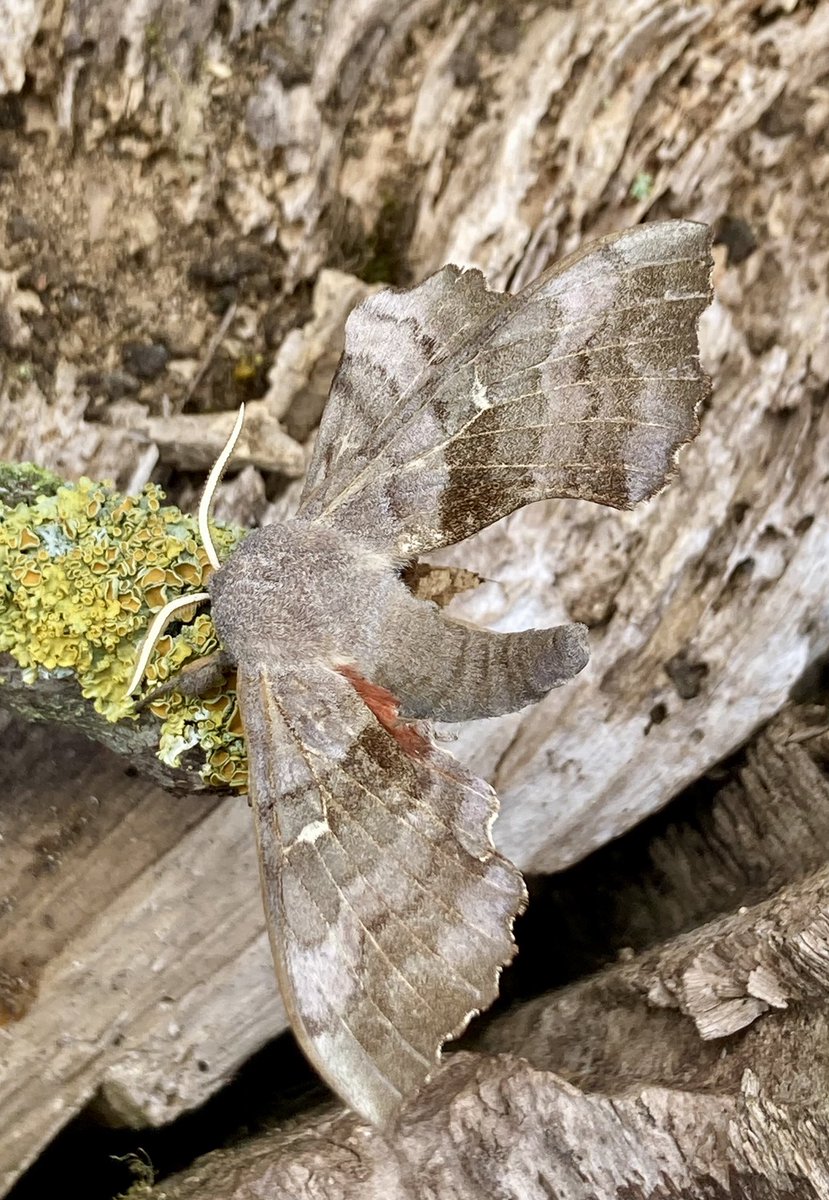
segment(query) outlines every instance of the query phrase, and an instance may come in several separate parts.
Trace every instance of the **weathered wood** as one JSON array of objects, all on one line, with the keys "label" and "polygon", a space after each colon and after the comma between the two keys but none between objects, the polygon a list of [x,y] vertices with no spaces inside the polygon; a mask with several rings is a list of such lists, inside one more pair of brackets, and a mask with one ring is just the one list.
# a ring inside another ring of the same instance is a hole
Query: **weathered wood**
[{"label": "weathered wood", "polygon": [[[509,1012],[482,1035],[481,1045],[498,1050],[508,1047],[539,1064],[552,1062],[571,1079],[598,1085],[613,1076],[663,1082],[696,1063],[716,1072],[728,1058],[735,1077],[754,1062],[751,1038],[720,1040],[755,1025],[757,1038],[788,1037],[790,1018],[796,1028],[824,1004],[829,968],[829,926],[825,917],[829,895],[829,784],[825,709],[794,708],[782,714],[750,743],[727,779],[706,799],[672,808],[673,820],[655,821],[650,837],[642,830],[596,856],[584,868],[605,881],[613,898],[616,926],[611,939],[619,957],[618,963],[557,993],[525,1003],[521,1016]],[[589,900],[577,879],[561,885],[583,945],[599,941],[587,932],[603,901]],[[783,1060],[766,1062],[782,1092],[788,1087],[791,1053]],[[600,1045],[599,1028],[606,1032],[609,1044],[587,1065],[578,1038]],[[638,1045],[632,1032],[637,1024],[642,1028]],[[635,868],[630,861],[630,846],[635,844]],[[661,1055],[667,1065],[653,1066]]]},{"label": "weathered wood", "polygon": [[307,1195],[319,1200],[429,1200],[440,1195],[472,1200],[487,1194],[526,1200],[560,1196],[573,1200],[614,1200],[623,1195],[645,1200],[707,1196],[714,1200],[743,1196],[767,1200],[820,1200],[827,1188],[824,1142],[829,1124],[825,1108],[816,1111],[795,1101],[779,1104],[766,1097],[749,1071],[742,1086],[730,1092],[691,1087],[624,1088],[612,1095],[584,1093],[551,1072],[541,1071],[509,1055],[485,1059],[464,1054],[448,1064],[398,1135],[388,1142],[345,1115],[320,1114],[312,1129],[295,1128],[265,1134],[242,1148],[215,1153],[150,1194],[161,1200],[248,1200],[290,1200]]},{"label": "weathered wood", "polygon": [[[25,61],[31,83],[4,108],[0,181],[0,370],[0,453],[139,487],[159,457],[145,423],[182,404],[206,362],[186,415],[233,407],[258,355],[271,364],[287,330],[313,326],[308,294],[321,266],[333,263],[373,281],[408,282],[450,260],[482,266],[496,286],[520,285],[584,238],[650,216],[688,216],[719,223],[718,302],[703,329],[704,353],[716,385],[699,440],[682,456],[679,480],[647,509],[627,517],[556,503],[517,515],[452,555],[492,582],[456,603],[456,611],[504,628],[576,618],[592,625],[593,664],[581,679],[528,714],[461,731],[455,752],[495,781],[504,802],[495,837],[523,867],[540,871],[568,865],[647,815],[743,741],[784,703],[794,680],[829,648],[829,532],[827,386],[829,382],[829,256],[824,195],[829,159],[818,134],[826,125],[829,7],[744,0],[679,6],[660,0],[551,6],[447,5],[431,0],[282,5],[273,14],[247,1],[233,6],[229,28],[212,3],[193,7],[169,0],[147,25],[146,6],[104,2],[48,10],[30,0],[0,32],[0,81],[17,90]],[[248,1037],[237,1022],[262,1013],[269,968],[263,947],[260,980],[240,981],[256,999],[208,1006],[211,1035],[229,1056],[192,1081],[192,1057],[177,1058],[143,1013],[155,925],[125,918],[150,884],[140,875],[128,900],[88,897],[83,952],[99,964],[98,984],[82,993],[87,1010],[102,1002],[123,958],[136,962],[133,1056],[118,1076],[116,1108],[135,1123],[170,1118],[209,1093],[279,1019],[275,1007]],[[216,959],[184,954],[179,977],[162,954],[151,985],[174,999],[163,1020],[196,1033],[214,979],[231,980],[262,927],[252,861],[236,860],[247,813],[232,805],[210,811],[212,874],[194,890],[174,881],[191,834],[170,826],[153,879],[187,937],[220,924],[226,898],[216,875],[240,871],[233,931]],[[104,1026],[74,1044],[72,1063],[53,1051],[77,1011],[71,944],[41,975],[39,999],[0,1035],[5,1067],[9,1049],[37,1071],[54,1059],[49,1109],[37,1078],[2,1085],[24,1088],[29,1140],[2,1138],[11,1175],[94,1089]],[[276,418],[290,437],[304,439],[338,333],[323,324]],[[53,741],[40,730],[1,804],[14,807]],[[155,379],[126,369],[126,342],[165,348],[169,366]],[[13,944],[36,941],[38,914],[53,903],[40,875]],[[106,805],[123,793],[120,771],[106,755],[87,786]],[[14,828],[36,843],[51,831],[43,815]],[[72,780],[58,774],[52,803],[72,802]],[[252,519],[267,514],[265,487],[247,501]],[[237,305],[220,346],[211,346],[228,303]],[[65,857],[47,881],[81,878]],[[745,969],[727,977],[745,1011]],[[155,809],[207,800],[174,801],[153,791]],[[106,875],[107,839],[90,854]]]},{"label": "weathered wood", "polygon": [[97,1095],[113,1121],[159,1124],[203,1101],[285,1022],[264,930],[252,833],[244,798],[222,804],[203,796],[174,798],[133,774],[123,760],[76,736],[4,719],[0,936],[0,1106],[4,1135],[0,1140],[0,1187],[7,1187],[65,1121]]},{"label": "weathered wood", "polygon": [[[826,1035],[825,1000],[829,962],[829,779],[812,717],[796,710],[762,733],[748,749],[745,762],[700,811],[656,832],[648,845],[651,868],[618,892],[619,920],[641,936],[641,911],[658,888],[664,925],[645,934],[645,941],[718,910],[724,915],[572,985],[512,1008],[482,1031],[476,1055],[461,1054],[446,1065],[388,1141],[329,1108],[205,1159],[162,1187],[169,1199],[238,1200],[250,1193],[276,1200],[299,1194],[334,1200],[412,1200],[438,1195],[567,1196],[568,1200],[615,1200],[621,1194],[660,1200],[669,1196],[753,1196],[769,1200],[822,1197],[829,1185],[825,1140],[829,1131],[829,1072],[822,1048]],[[602,862],[593,861],[594,885],[606,881]]]}]

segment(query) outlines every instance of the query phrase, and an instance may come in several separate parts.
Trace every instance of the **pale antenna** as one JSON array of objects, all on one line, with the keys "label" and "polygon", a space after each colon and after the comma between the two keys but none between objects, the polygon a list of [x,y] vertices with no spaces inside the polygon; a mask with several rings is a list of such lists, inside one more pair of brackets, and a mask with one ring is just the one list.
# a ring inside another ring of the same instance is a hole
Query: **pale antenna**
[{"label": "pale antenna", "polygon": [[[243,426],[245,414],[245,405],[241,404],[230,436],[207,478],[198,509],[198,529],[208,559],[213,569],[218,570],[221,565],[212,540],[209,527],[210,512],[216,489],[237,442]],[[211,598],[207,591],[187,596],[179,596],[168,602],[154,617],[143,643],[126,694],[131,695],[140,684],[156,644],[174,613],[185,607],[202,603]]]},{"label": "pale antenna", "polygon": [[213,544],[209,528],[210,511],[215,492],[241,432],[245,415],[245,404],[241,403],[233,429],[226,444],[212,468],[207,478],[198,509],[198,526],[201,539],[209,560],[214,570],[219,570],[220,562]]}]

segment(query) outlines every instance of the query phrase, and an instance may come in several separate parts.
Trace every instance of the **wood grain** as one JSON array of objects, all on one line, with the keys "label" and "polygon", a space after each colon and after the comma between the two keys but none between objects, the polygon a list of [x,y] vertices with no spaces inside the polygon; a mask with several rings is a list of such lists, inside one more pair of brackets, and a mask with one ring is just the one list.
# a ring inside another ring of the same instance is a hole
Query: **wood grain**
[{"label": "wood grain", "polygon": [[[2,132],[19,165],[3,176],[2,225],[22,200],[43,241],[3,242],[0,440],[4,456],[34,457],[61,472],[141,480],[149,468],[130,435],[128,398],[94,420],[84,372],[119,367],[119,341],[165,328],[184,372],[143,387],[139,426],[165,393],[180,397],[199,368],[217,325],[216,292],[187,273],[208,251],[196,231],[226,234],[235,247],[242,309],[228,333],[236,356],[313,319],[298,303],[330,261],[377,281],[415,282],[448,261],[480,267],[497,286],[521,287],[584,240],[645,218],[690,217],[718,224],[716,307],[702,331],[705,364],[716,381],[700,438],[681,458],[679,482],[640,515],[599,515],[581,504],[552,502],[510,519],[457,554],[489,582],[450,609],[506,630],[572,619],[592,626],[593,668],[529,719],[507,718],[464,730],[452,749],[497,785],[503,801],[495,839],[524,869],[547,870],[573,862],[666,803],[679,788],[720,761],[784,704],[796,679],[829,649],[828,388],[829,382],[829,252],[825,208],[829,4],[599,2],[516,10],[514,3],[455,6],[422,0],[321,7],[296,0],[296,21],[263,20],[259,5],[238,4],[235,25],[214,43],[232,78],[190,72],[214,19],[215,6],[166,8],[169,42],[159,54],[134,3],[68,6],[50,22],[27,0],[14,27],[1,31],[0,80],[17,89],[23,62],[35,81],[19,98],[19,128]],[[152,794],[157,827],[173,822],[154,869],[124,885],[132,900],[85,894],[84,954],[124,954],[172,1005],[137,1037],[118,1082],[119,1110],[134,1123],[172,1118],[221,1084],[234,1061],[280,1024],[278,1013],[245,1032],[275,1002],[243,807],[210,808],[211,841],[198,855],[217,866],[193,887],[174,883],[181,803],[131,782],[135,799]],[[57,970],[22,973],[19,954],[29,944],[60,952],[37,925],[59,871],[26,881],[36,846],[60,824],[47,814],[14,829],[30,846],[17,886],[35,889],[14,933],[13,978],[39,978],[40,992],[24,1019],[2,1031],[3,1084],[20,1106],[0,1108],[5,1178],[10,1178],[98,1086],[123,1003],[112,1000],[107,970],[82,993],[87,1010],[101,1005],[100,1026],[65,1059],[51,1052],[76,1017],[71,940]],[[225,920],[227,958],[213,972],[228,985],[260,954],[240,1002],[211,1004],[205,957],[185,955],[194,975],[174,985],[170,958],[151,973],[156,924],[146,915],[132,928],[125,913],[158,887],[180,920],[206,933]],[[61,765],[64,743],[43,730],[2,743],[3,820],[39,782],[84,815],[88,804]],[[812,1127],[796,1111],[750,1092],[755,1147],[811,1162],[826,1125],[817,1106]],[[225,1057],[198,1074],[163,1030],[178,1024],[198,1043],[202,1000]],[[105,806],[124,795],[123,765],[105,757],[86,787]],[[473,1082],[455,1111],[485,1123],[499,1093]],[[685,1110],[722,1128],[736,1090],[721,1101],[708,1092]],[[122,877],[104,842],[92,878]],[[333,336],[317,327],[315,363],[330,361]],[[762,1016],[739,1037],[789,1019],[787,1010]],[[281,46],[274,67],[259,52],[272,33]],[[142,137],[113,139],[110,129],[122,119]],[[786,1186],[781,1166],[771,1195],[810,1195]],[[231,871],[235,922],[229,922],[224,872]],[[373,1152],[377,1170],[393,1171],[383,1146]],[[52,754],[59,776],[37,775]]]}]

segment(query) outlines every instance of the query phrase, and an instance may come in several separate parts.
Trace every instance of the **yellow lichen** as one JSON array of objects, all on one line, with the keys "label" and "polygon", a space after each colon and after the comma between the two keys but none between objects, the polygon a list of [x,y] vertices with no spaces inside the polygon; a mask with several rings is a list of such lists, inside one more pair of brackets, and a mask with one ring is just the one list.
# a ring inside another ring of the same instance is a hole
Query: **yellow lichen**
[{"label": "yellow lichen", "polygon": [[[134,707],[125,690],[150,620],[168,599],[203,589],[210,567],[199,541],[196,520],[163,503],[163,492],[150,483],[138,497],[123,497],[110,486],[82,478],[77,484],[58,486],[54,493],[14,507],[0,503],[0,651],[11,653],[31,683],[44,673],[75,674],[82,692],[109,721],[135,718]],[[227,689],[205,698],[184,698],[175,691],[150,707],[161,720],[158,757],[176,767],[186,749],[198,745],[206,756],[202,774],[208,784],[245,789],[246,761],[235,695],[229,683]],[[179,631],[160,639],[147,672],[147,689],[173,677],[187,661],[212,653],[218,645],[210,617],[203,611],[189,624],[181,624],[191,611],[184,609],[173,628]],[[225,558],[241,536],[241,532],[217,526],[212,533],[220,556]]]}]

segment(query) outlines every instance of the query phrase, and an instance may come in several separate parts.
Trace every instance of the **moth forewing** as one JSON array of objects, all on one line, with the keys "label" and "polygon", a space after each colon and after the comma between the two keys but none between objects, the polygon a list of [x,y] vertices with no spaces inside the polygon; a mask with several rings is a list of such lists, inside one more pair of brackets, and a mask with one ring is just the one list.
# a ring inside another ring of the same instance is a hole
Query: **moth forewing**
[{"label": "moth forewing", "polygon": [[293,1028],[306,1054],[335,1091],[356,1111],[376,1125],[388,1126],[402,1103],[422,1085],[438,1063],[441,1045],[496,998],[499,970],[513,955],[512,923],[526,901],[521,873],[495,852],[489,833],[496,806],[494,792],[437,750],[418,761],[407,755],[377,722],[347,681],[335,671],[311,665],[278,673],[261,666],[239,666],[239,697],[248,744],[251,794],[268,925],[278,977]]},{"label": "moth forewing", "polygon": [[[309,519],[363,532],[365,537],[406,557],[459,541],[524,504],[547,497],[571,497],[626,508],[660,490],[672,470],[678,448],[697,433],[697,411],[709,388],[697,354],[697,320],[712,296],[709,227],[684,220],[642,225],[589,244],[556,265],[517,296],[490,291],[481,273],[447,266],[410,292],[381,292],[363,302],[347,324],[345,347],[315,448],[298,513]],[[340,452],[342,425],[348,425],[350,452]],[[390,348],[389,330],[395,330],[395,351]]]}]

